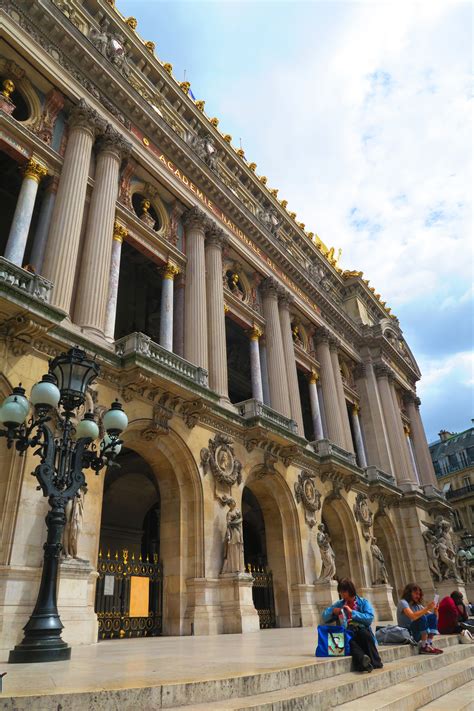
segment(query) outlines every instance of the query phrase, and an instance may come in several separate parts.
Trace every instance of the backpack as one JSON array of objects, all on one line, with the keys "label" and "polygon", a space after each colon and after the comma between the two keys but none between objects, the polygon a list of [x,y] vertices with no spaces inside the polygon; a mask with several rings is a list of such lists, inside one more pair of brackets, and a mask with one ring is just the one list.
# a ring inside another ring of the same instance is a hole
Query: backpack
[{"label": "backpack", "polygon": [[395,625],[389,625],[376,630],[376,636],[375,634],[378,643],[383,644],[410,644],[416,646],[417,644],[407,628]]}]

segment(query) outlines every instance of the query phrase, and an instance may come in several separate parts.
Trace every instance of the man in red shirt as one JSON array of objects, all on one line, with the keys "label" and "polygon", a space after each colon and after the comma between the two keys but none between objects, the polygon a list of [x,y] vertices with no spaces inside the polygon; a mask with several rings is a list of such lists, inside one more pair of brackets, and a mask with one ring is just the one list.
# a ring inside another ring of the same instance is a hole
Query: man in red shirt
[{"label": "man in red shirt", "polygon": [[468,626],[464,625],[460,623],[465,623],[468,618],[465,607],[463,603],[463,595],[458,591],[453,591],[450,596],[443,598],[440,603],[439,608],[438,629],[441,634],[454,634],[459,632]]}]

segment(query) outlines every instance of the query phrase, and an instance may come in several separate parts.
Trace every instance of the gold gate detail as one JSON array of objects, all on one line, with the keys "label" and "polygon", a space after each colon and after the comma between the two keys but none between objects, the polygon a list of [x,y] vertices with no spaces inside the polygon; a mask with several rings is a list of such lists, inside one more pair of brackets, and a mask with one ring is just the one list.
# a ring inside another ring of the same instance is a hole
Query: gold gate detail
[{"label": "gold gate detail", "polygon": [[260,628],[264,629],[276,627],[276,620],[273,587],[273,579],[272,572],[261,566],[255,566],[248,563],[247,570],[254,578],[252,590],[253,602],[259,616]]},{"label": "gold gate detail", "polygon": [[162,614],[163,568],[155,554],[153,561],[140,557],[136,560],[133,553],[130,559],[128,550],[124,549],[120,555],[117,551],[113,557],[109,551],[105,557],[99,552],[98,569],[98,577],[96,589],[95,608],[99,625],[99,639],[104,639],[160,635],[162,631]]}]

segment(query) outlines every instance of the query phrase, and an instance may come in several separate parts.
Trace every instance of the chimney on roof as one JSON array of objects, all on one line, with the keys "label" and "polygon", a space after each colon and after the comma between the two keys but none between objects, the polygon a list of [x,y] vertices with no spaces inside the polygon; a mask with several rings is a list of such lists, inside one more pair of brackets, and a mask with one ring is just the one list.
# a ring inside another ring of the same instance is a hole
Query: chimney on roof
[{"label": "chimney on roof", "polygon": [[441,430],[438,434],[440,440],[444,442],[445,441],[451,437],[453,433],[450,432],[446,430]]}]

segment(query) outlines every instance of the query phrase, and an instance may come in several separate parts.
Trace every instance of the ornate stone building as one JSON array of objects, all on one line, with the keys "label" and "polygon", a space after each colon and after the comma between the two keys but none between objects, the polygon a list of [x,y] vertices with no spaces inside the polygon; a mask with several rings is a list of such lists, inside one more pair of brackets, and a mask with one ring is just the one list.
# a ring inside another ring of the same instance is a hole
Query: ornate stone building
[{"label": "ornate stone building", "polygon": [[[135,18],[124,18],[111,0],[4,0],[1,5],[0,95],[0,326],[2,399],[20,381],[28,391],[47,369],[48,359],[75,344],[98,357],[102,374],[88,395],[87,407],[98,419],[117,395],[124,401],[130,422],[116,468],[98,475],[88,471],[88,492],[72,504],[59,588],[59,608],[69,644],[90,643],[101,637],[137,634],[204,634],[253,630],[261,626],[304,626],[317,624],[320,609],[335,598],[336,579],[348,575],[374,603],[379,619],[390,619],[398,590],[411,579],[433,590],[432,545],[423,535],[438,529],[449,539],[449,506],[439,492],[419,412],[416,384],[421,375],[396,318],[359,271],[341,271],[333,252],[292,213],[257,168],[205,112],[204,101],[191,98],[189,83],[175,81],[171,66],[157,57],[153,43],[140,38]],[[17,642],[34,603],[39,579],[47,504],[35,487],[33,456],[19,457],[0,440],[0,639],[8,650]],[[452,589],[457,570],[447,567],[443,584]]]}]

